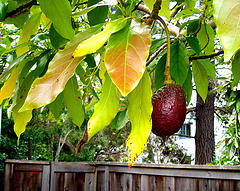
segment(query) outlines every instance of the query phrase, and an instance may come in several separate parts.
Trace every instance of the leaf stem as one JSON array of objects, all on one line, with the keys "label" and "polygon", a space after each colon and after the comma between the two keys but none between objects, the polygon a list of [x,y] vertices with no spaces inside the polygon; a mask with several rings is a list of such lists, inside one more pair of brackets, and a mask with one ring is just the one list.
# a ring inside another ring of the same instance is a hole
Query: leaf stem
[{"label": "leaf stem", "polygon": [[165,75],[165,79],[164,84],[171,84],[175,82],[171,79],[170,68],[170,43],[171,45],[170,38],[170,34],[167,26],[164,20],[159,16],[157,18],[161,23],[163,25],[165,32],[166,30],[167,40],[167,54],[166,65],[164,75]]}]

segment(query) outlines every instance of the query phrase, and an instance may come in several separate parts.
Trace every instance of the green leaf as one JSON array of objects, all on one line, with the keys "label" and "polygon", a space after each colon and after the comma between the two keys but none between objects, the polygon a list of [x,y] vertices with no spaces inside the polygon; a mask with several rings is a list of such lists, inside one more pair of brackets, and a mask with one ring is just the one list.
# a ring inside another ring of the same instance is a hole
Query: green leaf
[{"label": "green leaf", "polygon": [[207,98],[208,90],[208,84],[209,84],[207,72],[200,62],[196,61],[193,61],[192,68],[192,70],[197,91],[205,103],[206,96]]},{"label": "green leaf", "polygon": [[101,26],[95,26],[77,34],[73,40],[68,43],[65,47],[65,49],[58,52],[53,59],[49,64],[48,70],[44,76],[35,80],[30,90],[27,98],[21,110],[22,111],[40,107],[51,103],[64,88],[67,82],[73,75],[77,66],[84,57],[74,58],[73,59],[72,54],[76,48],[78,44],[88,38],[92,35],[96,33],[100,30]]},{"label": "green leaf", "polygon": [[7,11],[8,7],[8,3],[7,0],[2,0],[0,3],[0,21],[1,21],[5,18]]},{"label": "green leaf", "polygon": [[209,24],[205,23],[204,25],[204,22],[201,26],[201,28],[197,35],[197,37],[199,41],[201,49],[205,48],[204,49],[205,54],[210,54],[214,51],[215,39],[215,33],[211,26]]},{"label": "green leaf", "polygon": [[72,27],[71,17],[72,11],[70,4],[68,0],[50,0],[52,1],[46,0],[38,0],[38,1],[40,4],[40,6],[45,15],[53,22],[54,27],[59,34],[63,37],[67,39],[72,40],[74,36],[75,33]]},{"label": "green leaf", "polygon": [[180,41],[176,41],[175,43],[171,45],[171,75],[174,81],[178,84],[182,86],[186,79],[188,74],[189,66],[189,59],[187,54],[187,50],[184,44]]},{"label": "green leaf", "polygon": [[47,106],[53,115],[54,115],[55,119],[57,119],[60,115],[62,111],[63,107],[62,102],[63,104],[63,93],[60,93],[53,102],[52,102],[48,105]]},{"label": "green leaf", "polygon": [[240,10],[239,1],[237,0],[215,0],[213,1],[214,11],[214,15],[217,28],[217,34],[220,39],[222,46],[223,44],[224,54],[224,60],[225,62],[230,60],[230,59],[233,55],[240,47],[240,40],[239,42],[240,36],[240,29],[239,25],[240,19]]},{"label": "green leaf", "polygon": [[238,85],[240,78],[240,51],[238,51],[235,55],[232,62],[232,67],[233,79],[234,77],[233,84],[231,85],[235,86]]},{"label": "green leaf", "polygon": [[157,64],[156,67],[155,72],[154,87],[154,92],[161,88],[164,84],[165,78],[164,74],[166,62],[166,54],[164,54],[160,59]]},{"label": "green leaf", "polygon": [[106,41],[108,40],[112,33],[114,33],[120,30],[126,25],[127,21],[130,18],[123,18],[119,19],[108,22],[106,26],[103,31],[97,34],[92,36],[91,38],[87,39],[79,44],[76,50],[74,51],[73,56],[75,57],[79,57],[84,56],[88,54],[90,54],[94,52],[103,46]]},{"label": "green leaf", "polygon": [[117,114],[119,109],[120,94],[118,90],[111,80],[107,73],[106,73],[105,77],[105,81],[102,87],[102,93],[101,97],[99,101],[95,106],[94,108],[94,112],[88,123],[88,141],[96,134],[110,124],[111,122]]},{"label": "green leaf", "polygon": [[193,87],[192,82],[192,71],[189,69],[187,77],[182,87],[185,93],[185,96],[188,103],[190,103],[192,94]]},{"label": "green leaf", "polygon": [[126,144],[129,157],[129,167],[131,167],[135,162],[138,156],[142,153],[145,148],[146,147],[148,138],[152,128],[152,118],[151,120],[152,109],[153,109],[151,100],[152,94],[150,78],[146,70],[143,76],[137,87],[130,93],[128,97],[129,99],[128,114],[129,120],[130,120],[132,125],[131,132],[128,138],[127,139]]},{"label": "green leaf", "polygon": [[63,93],[64,99],[64,103],[72,119],[73,123],[77,125],[79,127],[81,127],[85,117],[85,113],[83,108],[82,101],[81,97],[82,97],[81,93],[78,89],[78,84],[76,76],[74,75],[67,83],[64,89]]},{"label": "green leaf", "polygon": [[[97,24],[104,23],[108,15],[108,6],[103,6],[100,4],[102,6],[98,6],[94,9],[89,12],[88,13],[87,15],[90,26],[96,25]],[[88,1],[88,7],[95,6],[96,6],[97,3],[102,2],[104,1],[98,0],[90,0],[92,1]]]},{"label": "green leaf", "polygon": [[212,79],[216,80],[216,72],[215,67],[213,63],[211,63],[209,59],[202,59],[198,60],[199,64],[200,62],[201,64],[205,69],[209,77],[214,78]]},{"label": "green leaf", "polygon": [[186,39],[191,48],[198,54],[201,52],[201,48],[198,40],[196,37],[186,37]]},{"label": "green leaf", "polygon": [[116,130],[120,130],[125,127],[128,121],[128,113],[126,108],[125,110],[121,111],[120,110],[114,119],[111,124],[111,128]]},{"label": "green leaf", "polygon": [[61,47],[68,42],[68,39],[65,38],[60,35],[55,29],[53,25],[54,24],[52,24],[49,31],[49,36],[51,43],[55,49],[57,49]]}]

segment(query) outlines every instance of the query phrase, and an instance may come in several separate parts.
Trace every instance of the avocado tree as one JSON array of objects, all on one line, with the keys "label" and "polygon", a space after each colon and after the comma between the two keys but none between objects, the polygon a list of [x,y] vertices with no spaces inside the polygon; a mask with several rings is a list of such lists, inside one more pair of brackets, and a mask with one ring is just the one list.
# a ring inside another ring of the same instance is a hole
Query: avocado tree
[{"label": "avocado tree", "polygon": [[[86,1],[78,0],[1,0],[0,5],[1,35],[0,56],[4,69],[0,77],[0,102],[2,106],[8,108],[8,114],[12,116],[14,121],[14,130],[19,139],[27,124],[31,120],[33,109],[47,107],[54,116],[58,117],[63,102],[66,107],[74,123],[79,127],[83,124],[86,112],[94,106],[93,116],[89,119],[85,133],[77,147],[78,152],[96,134],[114,121],[114,125],[120,128],[126,124],[126,117],[131,121],[131,131],[126,141],[129,160],[129,166],[132,166],[139,155],[145,149],[148,137],[152,128],[152,112],[153,108],[151,100],[153,93],[166,84],[177,84],[183,88],[187,102],[191,99],[193,86],[192,81],[193,77],[199,95],[204,103],[208,94],[209,78],[216,80],[216,74],[215,65],[224,62],[232,66],[233,79],[232,88],[239,83],[239,57],[237,52],[240,47],[238,39],[240,32],[238,25],[240,13],[240,8],[237,0],[203,0],[199,1],[193,0],[146,0],[142,1],[136,0],[129,1],[97,0]],[[13,30],[14,36],[7,32],[8,30]]]}]

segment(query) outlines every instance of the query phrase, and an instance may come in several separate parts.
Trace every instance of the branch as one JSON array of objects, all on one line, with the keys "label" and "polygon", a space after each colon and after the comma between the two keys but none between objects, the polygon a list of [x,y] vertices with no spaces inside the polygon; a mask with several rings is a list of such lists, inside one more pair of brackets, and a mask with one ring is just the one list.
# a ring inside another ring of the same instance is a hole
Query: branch
[{"label": "branch", "polygon": [[193,56],[195,57],[191,56],[189,57],[189,61],[201,59],[205,59],[212,58],[216,56],[218,56],[224,53],[223,49],[222,51],[221,49],[219,52],[208,55],[200,56]]},{"label": "branch", "polygon": [[161,46],[158,50],[154,52],[155,53],[151,55],[150,59],[146,62],[146,66],[147,66],[158,56],[161,51],[167,47],[167,43],[165,43],[165,44]]},{"label": "branch", "polygon": [[38,5],[36,0],[33,0],[29,2],[29,3],[22,5],[15,10],[11,11],[12,12],[7,13],[4,19],[4,20],[9,17],[16,17],[20,15],[21,14],[25,13],[30,10],[30,8],[34,5]]}]

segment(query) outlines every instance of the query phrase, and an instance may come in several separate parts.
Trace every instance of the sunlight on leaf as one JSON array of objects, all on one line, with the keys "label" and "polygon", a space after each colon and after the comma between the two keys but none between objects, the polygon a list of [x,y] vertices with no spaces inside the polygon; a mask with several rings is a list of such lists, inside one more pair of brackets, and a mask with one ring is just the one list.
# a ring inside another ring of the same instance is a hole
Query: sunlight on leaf
[{"label": "sunlight on leaf", "polygon": [[118,88],[123,96],[127,96],[138,84],[143,74],[145,69],[146,61],[149,51],[151,42],[150,35],[150,30],[148,26],[142,23],[137,23],[139,22],[132,21],[132,23],[127,25],[124,29],[116,33],[111,36],[106,49],[105,58],[105,64],[109,75],[114,83]]},{"label": "sunlight on leaf", "polygon": [[128,18],[123,18],[112,21],[108,22],[108,23],[102,32],[99,33],[84,41],[80,43],[75,51],[74,50],[73,56],[75,57],[79,57],[84,56],[88,54],[90,54],[102,47],[107,40],[108,40],[112,33],[114,33],[120,30],[126,25]]},{"label": "sunlight on leaf", "polygon": [[214,15],[216,23],[217,29],[217,34],[223,46],[224,52],[224,60],[225,62],[229,61],[234,54],[240,47],[240,40],[239,42],[240,36],[240,5],[239,0],[214,0],[213,3],[215,11],[214,10]]},{"label": "sunlight on leaf", "polygon": [[30,90],[27,98],[21,110],[22,111],[28,110],[46,105],[52,102],[56,98],[58,94],[62,92],[67,82],[73,75],[77,66],[84,57],[72,58],[72,54],[76,48],[79,43],[80,42],[88,38],[100,30],[101,26],[96,26],[82,32],[78,33],[73,40],[67,44],[64,50],[58,52],[53,59],[49,64],[46,74],[42,77],[35,80]]},{"label": "sunlight on leaf", "polygon": [[152,96],[151,83],[150,78],[147,72],[145,72],[141,80],[136,88],[129,95],[128,117],[131,122],[132,125],[131,132],[126,142],[127,149],[129,157],[129,167],[131,167],[135,162],[138,156],[142,153],[145,148],[146,147],[148,138],[152,128],[152,121],[151,116],[153,107],[152,106],[151,98]]},{"label": "sunlight on leaf", "polygon": [[96,134],[110,124],[111,122],[117,114],[119,109],[120,94],[118,90],[112,82],[107,73],[106,73],[105,77],[105,81],[102,87],[102,94],[100,99],[98,103],[96,104],[94,108],[94,112],[88,123],[88,141]]}]

